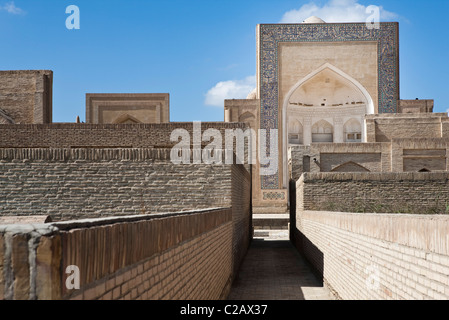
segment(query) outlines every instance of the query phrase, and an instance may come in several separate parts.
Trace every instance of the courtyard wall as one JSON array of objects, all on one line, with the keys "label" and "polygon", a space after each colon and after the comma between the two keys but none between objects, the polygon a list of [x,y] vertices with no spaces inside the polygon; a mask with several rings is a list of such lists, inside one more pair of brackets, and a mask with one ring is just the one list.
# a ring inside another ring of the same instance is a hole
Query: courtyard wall
[{"label": "courtyard wall", "polygon": [[298,190],[301,200],[298,204],[300,210],[345,212],[412,213],[444,214],[449,213],[449,172],[423,173],[411,172],[409,173],[304,173],[298,181]]},{"label": "courtyard wall", "polygon": [[[180,213],[146,215],[72,221],[47,224],[0,226],[0,299],[28,300],[67,299],[100,300],[131,299],[160,300],[214,300],[227,298],[232,281],[238,270],[234,270],[236,255],[233,248],[244,243],[233,244],[235,231],[231,208],[218,208]],[[70,277],[73,273],[67,270],[67,266],[78,266],[80,273],[80,289],[73,289],[65,283],[74,283]]]},{"label": "courtyard wall", "polygon": [[[242,197],[241,204],[234,206],[246,214],[249,210],[250,174],[243,165],[174,164],[170,160],[170,149],[0,149],[0,215],[18,216],[37,215],[49,215],[55,221],[122,215],[128,215],[183,211],[216,207],[232,207],[233,202]],[[235,212],[236,218],[241,213]]]},{"label": "courtyard wall", "polygon": [[[291,225],[291,238],[297,249],[307,258],[322,281],[339,297],[346,300],[385,299],[449,299],[449,217],[444,206],[449,198],[447,192],[448,174],[365,174],[327,173],[325,174],[304,174],[291,188],[293,203]],[[350,213],[366,200],[366,209],[372,208],[371,203],[383,203],[385,211],[389,208],[396,210],[399,205],[408,203],[408,209],[413,209],[413,214],[394,214],[383,211],[376,213]],[[326,210],[329,202],[337,203],[342,212]],[[428,214],[426,207],[441,208],[440,214]]]},{"label": "courtyard wall", "polygon": [[[149,148],[153,147],[162,148],[170,148],[179,142],[170,141],[171,133],[177,129],[184,129],[190,134],[191,142],[193,144],[193,128],[194,124],[191,122],[171,122],[173,123],[153,124],[79,124],[71,123],[37,124],[4,125],[0,126],[0,148],[90,148],[94,147],[101,148]],[[225,137],[227,129],[247,129],[246,124],[240,123],[208,122],[202,122],[201,127],[202,133],[209,129],[214,129],[219,130],[222,136]],[[223,138],[223,146],[226,140]]]}]

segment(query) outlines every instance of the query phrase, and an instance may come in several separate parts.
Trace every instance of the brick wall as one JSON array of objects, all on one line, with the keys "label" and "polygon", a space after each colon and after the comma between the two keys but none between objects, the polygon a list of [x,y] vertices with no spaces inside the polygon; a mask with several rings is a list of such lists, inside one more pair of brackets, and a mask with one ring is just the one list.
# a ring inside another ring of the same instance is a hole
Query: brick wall
[{"label": "brick wall", "polygon": [[449,213],[449,172],[439,173],[305,173],[298,181],[298,191],[302,200],[298,202],[298,206],[304,210],[322,211],[357,212],[402,213],[432,213],[442,214]]},{"label": "brick wall", "polygon": [[[0,125],[0,148],[72,148],[93,147],[114,148],[118,147],[129,148],[170,147],[174,146],[178,142],[170,142],[170,134],[176,129],[186,129],[190,134],[191,143],[193,143],[193,123],[142,124],[79,124],[57,123],[59,124],[35,125]],[[246,129],[247,125],[240,123],[230,123],[208,122],[206,123],[201,123],[202,132],[208,129],[218,129],[224,138],[226,129]],[[223,139],[223,146],[226,140]]]},{"label": "brick wall", "polygon": [[418,171],[424,168],[431,171],[449,171],[449,142],[448,138],[418,139],[403,138],[405,139],[394,139],[391,145],[392,155],[391,159],[392,165],[392,171],[399,172],[406,171]]},{"label": "brick wall", "polygon": [[[206,299],[213,300],[227,298],[233,276],[234,257],[233,253],[234,225],[232,219],[233,213],[231,209],[210,209],[186,213],[134,216],[64,222],[42,225],[0,226],[0,299],[107,299],[145,299],[188,300]],[[80,290],[69,290],[66,286],[66,281],[71,273],[65,273],[66,266],[77,265],[80,271]]]},{"label": "brick wall", "polygon": [[345,169],[341,166],[351,162],[355,163],[361,166],[358,170],[368,170],[371,172],[382,172],[381,163],[381,153],[367,153],[363,154],[351,153],[344,153],[338,154],[334,153],[330,154],[324,153],[320,153],[320,166],[321,172],[329,172],[334,171],[340,171]]},{"label": "brick wall", "polygon": [[[251,190],[251,175],[245,168],[243,165],[234,165],[231,172],[232,176],[232,207],[233,231],[233,250],[234,262],[233,269],[238,270],[245,256],[250,243],[249,242],[252,237],[252,213]],[[234,272],[235,276],[238,273]]]},{"label": "brick wall", "polygon": [[399,138],[440,138],[444,136],[442,129],[442,123],[448,122],[447,114],[441,113],[430,113],[420,114],[415,113],[411,114],[393,114],[371,115],[366,115],[366,120],[367,142],[390,142],[394,139]]},{"label": "brick wall", "polygon": [[[302,211],[297,209],[293,241],[302,254],[310,261],[325,284],[341,298],[347,300],[388,299],[403,300],[430,299],[445,300],[449,299],[449,242],[447,236],[449,229],[449,217],[441,215],[373,214],[361,214],[309,211]],[[298,194],[298,202],[302,201],[302,196]]]},{"label": "brick wall", "polygon": [[215,207],[234,207],[237,222],[249,212],[250,197],[250,176],[243,165],[207,165],[203,164],[189,165],[175,165],[170,160],[170,150],[166,149],[0,149],[0,215],[50,215],[54,221],[107,216],[174,212]]}]

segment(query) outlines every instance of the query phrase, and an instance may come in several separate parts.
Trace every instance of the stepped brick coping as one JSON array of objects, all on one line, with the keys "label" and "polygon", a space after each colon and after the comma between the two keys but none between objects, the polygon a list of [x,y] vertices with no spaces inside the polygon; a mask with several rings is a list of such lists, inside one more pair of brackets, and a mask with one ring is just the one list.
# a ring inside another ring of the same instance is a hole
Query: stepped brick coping
[{"label": "stepped brick coping", "polygon": [[101,161],[119,160],[140,161],[157,159],[158,160],[170,160],[170,149],[150,148],[104,148],[99,149],[95,148],[78,148],[74,149],[68,148],[54,148],[50,149],[42,148],[9,148],[1,149],[0,147],[0,161],[24,160],[51,161],[74,161],[78,160]]},{"label": "stepped brick coping", "polygon": [[[230,211],[232,208],[210,208],[206,209],[169,213],[167,213],[125,216],[119,216],[102,218],[86,219],[67,221],[43,224],[44,223],[36,223],[16,224],[0,225],[0,233],[19,234],[26,234],[31,233],[37,236],[49,236],[60,231],[67,231],[75,229],[96,227],[121,223],[128,223],[144,221],[174,217],[187,216],[206,213]],[[232,216],[229,213],[229,222]]]},{"label": "stepped brick coping", "polygon": [[322,180],[327,182],[332,181],[432,181],[449,180],[449,172],[438,172],[424,173],[414,172],[398,173],[384,172],[382,173],[304,173],[298,181],[298,184],[301,180],[306,183],[309,182]]},{"label": "stepped brick coping", "polygon": [[9,224],[20,224],[45,223],[49,223],[53,222],[51,216],[45,215],[34,215],[32,216],[0,216],[0,225]]}]

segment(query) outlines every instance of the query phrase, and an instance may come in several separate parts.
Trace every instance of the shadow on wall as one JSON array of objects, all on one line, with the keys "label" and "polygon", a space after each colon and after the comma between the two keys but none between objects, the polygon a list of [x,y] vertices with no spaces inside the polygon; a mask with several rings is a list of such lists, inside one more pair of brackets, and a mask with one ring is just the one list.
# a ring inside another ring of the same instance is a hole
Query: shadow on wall
[{"label": "shadow on wall", "polygon": [[324,285],[323,277],[324,273],[324,255],[298,228],[296,224],[296,181],[290,180],[289,186],[290,204],[290,240],[294,246],[298,251],[306,260],[317,278],[321,287]]}]

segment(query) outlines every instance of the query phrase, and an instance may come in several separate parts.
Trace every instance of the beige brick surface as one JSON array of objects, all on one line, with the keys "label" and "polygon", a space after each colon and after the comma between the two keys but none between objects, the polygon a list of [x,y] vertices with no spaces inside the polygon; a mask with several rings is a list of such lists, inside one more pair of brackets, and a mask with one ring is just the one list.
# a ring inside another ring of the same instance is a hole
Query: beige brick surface
[{"label": "beige brick surface", "polygon": [[61,287],[60,282],[61,276],[60,272],[61,250],[61,241],[59,236],[54,236],[52,237],[42,237],[36,251],[36,298],[40,300],[50,300],[59,298],[61,295]]},{"label": "beige brick surface", "polygon": [[[382,215],[366,214],[351,214],[311,211],[303,211],[298,213],[296,224],[301,227],[295,231],[296,246],[303,252],[318,271],[322,272],[326,283],[344,299],[393,299],[397,300],[420,299],[449,299],[447,277],[447,265],[441,265],[434,261],[436,256],[447,257],[449,253],[446,248],[432,246],[432,241],[438,242],[445,237],[446,231],[439,232],[438,230],[449,230],[449,219],[442,216]],[[379,287],[369,287],[366,282],[374,276],[379,278]],[[435,223],[440,227],[436,229],[426,227]]]},{"label": "beige brick surface", "polygon": [[30,270],[28,258],[28,235],[17,235],[12,238],[12,244],[11,265],[14,275],[14,287],[13,296],[14,300],[28,300],[30,297]]}]

